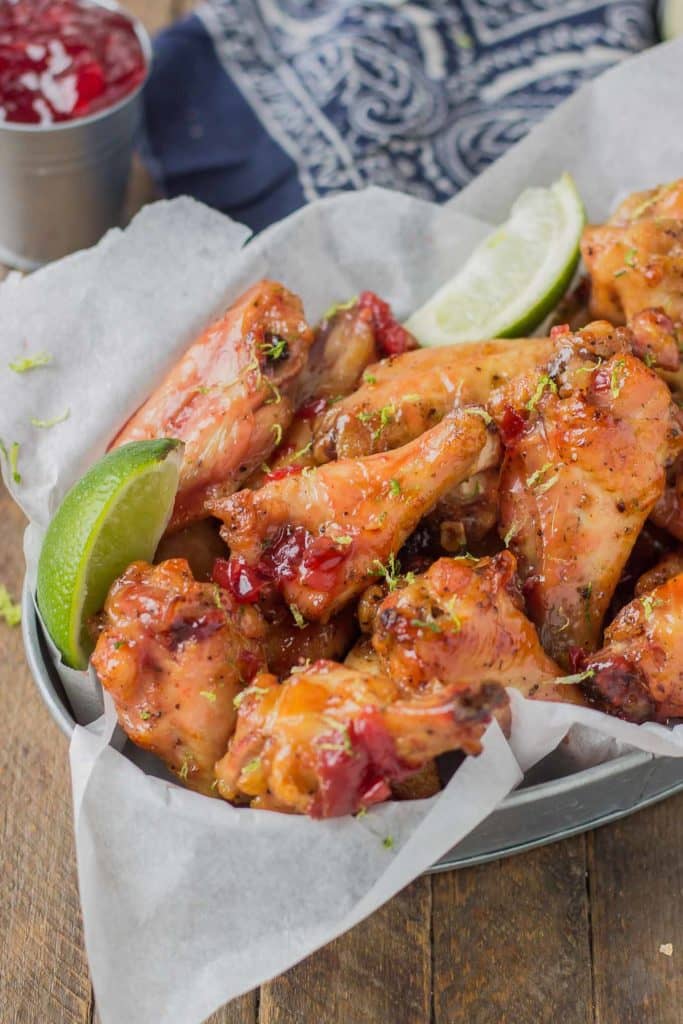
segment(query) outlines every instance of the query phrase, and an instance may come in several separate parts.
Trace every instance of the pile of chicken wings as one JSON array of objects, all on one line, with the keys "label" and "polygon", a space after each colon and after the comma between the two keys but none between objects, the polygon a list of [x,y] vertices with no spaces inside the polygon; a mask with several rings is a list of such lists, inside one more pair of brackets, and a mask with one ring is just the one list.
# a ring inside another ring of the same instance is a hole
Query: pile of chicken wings
[{"label": "pile of chicken wings", "polygon": [[438,790],[444,753],[477,754],[492,716],[507,727],[509,686],[534,699],[588,704],[635,722],[683,719],[683,477],[683,421],[677,403],[683,317],[683,181],[629,197],[607,224],[586,228],[581,248],[587,275],[563,306],[549,337],[487,341],[423,350],[371,291],[330,310],[314,330],[307,324],[299,297],[271,280],[258,282],[196,341],[112,444],[165,436],[184,441],[184,459],[173,517],[154,564],[133,563],[111,587],[105,607],[92,625],[98,639],[92,662],[131,741],[156,753],[189,788],[242,805],[325,817],[353,813],[380,801],[428,795]]}]

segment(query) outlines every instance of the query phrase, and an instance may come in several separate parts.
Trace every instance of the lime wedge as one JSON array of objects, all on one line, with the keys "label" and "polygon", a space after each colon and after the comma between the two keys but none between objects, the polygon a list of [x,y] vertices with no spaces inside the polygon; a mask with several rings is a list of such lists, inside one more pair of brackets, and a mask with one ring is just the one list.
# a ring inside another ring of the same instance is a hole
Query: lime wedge
[{"label": "lime wedge", "polygon": [[663,0],[659,7],[659,20],[660,30],[663,40],[671,40],[683,34],[683,4],[682,0]]},{"label": "lime wedge", "polygon": [[521,337],[530,333],[552,310],[570,283],[579,259],[579,243],[585,220],[585,212],[571,175],[566,173],[549,188],[531,188],[523,192],[514,203],[508,220],[477,247],[461,270],[410,317],[405,325],[423,346],[438,346],[499,337]]},{"label": "lime wedge", "polygon": [[68,493],[48,527],[39,559],[37,583],[37,601],[45,626],[67,665],[79,669],[85,668],[93,646],[87,627],[88,619],[101,609],[111,584],[131,562],[140,559],[151,560],[170,517],[177,488],[183,445],[177,440],[162,439],[130,443],[112,451],[90,468]]}]

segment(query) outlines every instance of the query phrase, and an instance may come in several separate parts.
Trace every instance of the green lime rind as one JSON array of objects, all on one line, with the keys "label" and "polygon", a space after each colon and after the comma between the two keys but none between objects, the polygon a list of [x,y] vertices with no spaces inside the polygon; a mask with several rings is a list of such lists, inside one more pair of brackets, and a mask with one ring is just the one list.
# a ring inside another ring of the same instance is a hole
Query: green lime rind
[{"label": "green lime rind", "polygon": [[522,337],[532,332],[553,309],[570,283],[579,260],[581,235],[585,224],[585,211],[572,177],[566,173],[550,187],[529,189],[522,193],[512,206],[508,220],[482,242],[455,276],[440,287],[430,299],[408,319],[406,326],[424,346],[438,346],[499,337]]},{"label": "green lime rind", "polygon": [[549,292],[523,317],[508,328],[505,328],[497,335],[502,338],[522,338],[531,334],[546,318],[553,311],[567,291],[575,274],[580,258],[580,247],[578,243],[563,272]]},{"label": "green lime rind", "polygon": [[37,581],[37,602],[43,621],[65,664],[76,669],[86,669],[93,644],[87,629],[88,620],[102,608],[110,585],[132,561],[151,560],[171,515],[177,489],[183,448],[182,443],[172,438],[129,443],[110,452],[89,469],[67,494],[48,527],[39,558]]}]

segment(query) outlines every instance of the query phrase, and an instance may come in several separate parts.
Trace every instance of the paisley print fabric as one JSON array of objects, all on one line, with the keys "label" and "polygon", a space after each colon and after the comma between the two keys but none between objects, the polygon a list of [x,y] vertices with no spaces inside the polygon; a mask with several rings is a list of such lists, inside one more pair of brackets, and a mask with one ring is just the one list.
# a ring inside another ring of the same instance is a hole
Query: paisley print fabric
[{"label": "paisley print fabric", "polygon": [[635,0],[388,0],[212,0],[200,7],[191,29],[208,34],[208,51],[222,68],[222,87],[234,93],[230,117],[206,118],[206,109],[216,105],[215,95],[196,98],[204,138],[222,138],[227,154],[231,143],[242,153],[245,135],[235,138],[235,116],[241,102],[247,106],[254,144],[283,171],[271,185],[278,192],[286,176],[293,176],[281,213],[304,201],[371,184],[396,188],[429,200],[447,200],[584,81],[656,41],[654,4]]}]

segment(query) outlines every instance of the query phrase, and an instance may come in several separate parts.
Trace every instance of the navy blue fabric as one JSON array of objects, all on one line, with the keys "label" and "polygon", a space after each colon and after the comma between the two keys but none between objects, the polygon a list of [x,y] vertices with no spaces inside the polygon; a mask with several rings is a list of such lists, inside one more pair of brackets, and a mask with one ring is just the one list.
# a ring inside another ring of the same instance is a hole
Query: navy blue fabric
[{"label": "navy blue fabric", "polygon": [[304,200],[294,163],[272,139],[217,60],[211,39],[197,17],[191,16],[161,33],[155,40],[153,70],[145,92],[145,124],[147,137],[143,157],[164,193],[170,197],[187,194],[223,211],[257,231],[303,204]]},{"label": "navy blue fabric", "polygon": [[152,73],[145,94],[146,160],[165,195],[190,194],[259,230],[312,199],[371,184],[393,187],[436,202],[449,198],[584,81],[623,58],[656,42],[654,0],[392,0],[211,0],[194,15],[158,34]]}]

